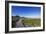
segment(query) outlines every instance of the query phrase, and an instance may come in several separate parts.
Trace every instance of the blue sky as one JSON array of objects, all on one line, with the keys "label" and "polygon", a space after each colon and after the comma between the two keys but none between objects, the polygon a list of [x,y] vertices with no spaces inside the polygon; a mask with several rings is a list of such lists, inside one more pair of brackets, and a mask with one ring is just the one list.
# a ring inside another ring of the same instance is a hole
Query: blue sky
[{"label": "blue sky", "polygon": [[41,14],[40,16],[41,12],[41,8],[39,7],[34,7],[22,6],[12,6],[12,16],[16,16],[16,14],[17,14],[22,17],[34,18],[40,18]]}]

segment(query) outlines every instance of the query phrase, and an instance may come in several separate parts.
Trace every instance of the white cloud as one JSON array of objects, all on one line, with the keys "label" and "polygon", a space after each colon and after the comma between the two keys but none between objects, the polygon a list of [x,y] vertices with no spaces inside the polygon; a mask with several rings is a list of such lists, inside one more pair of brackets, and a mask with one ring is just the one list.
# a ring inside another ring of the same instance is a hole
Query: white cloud
[{"label": "white cloud", "polygon": [[23,17],[30,18],[40,18],[40,16],[25,16]]}]

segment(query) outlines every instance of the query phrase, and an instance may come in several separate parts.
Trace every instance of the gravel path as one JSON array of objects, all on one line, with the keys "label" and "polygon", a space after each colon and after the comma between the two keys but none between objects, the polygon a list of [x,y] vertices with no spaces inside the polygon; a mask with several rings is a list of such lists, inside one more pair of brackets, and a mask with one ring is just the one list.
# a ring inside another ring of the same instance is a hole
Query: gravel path
[{"label": "gravel path", "polygon": [[[23,24],[22,22],[22,18],[21,20],[20,18],[18,22],[16,22],[16,27],[28,27],[32,27],[32,25]],[[25,25],[26,26],[24,26],[24,25]]]},{"label": "gravel path", "polygon": [[18,22],[16,22],[16,27],[24,27],[24,25],[22,23],[22,18],[21,20],[20,18]]}]

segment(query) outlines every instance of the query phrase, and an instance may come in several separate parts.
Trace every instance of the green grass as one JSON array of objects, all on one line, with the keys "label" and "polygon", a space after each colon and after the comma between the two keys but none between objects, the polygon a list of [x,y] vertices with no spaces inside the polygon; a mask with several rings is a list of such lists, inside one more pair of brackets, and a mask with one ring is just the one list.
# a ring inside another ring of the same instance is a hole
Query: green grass
[{"label": "green grass", "polygon": [[39,19],[24,19],[22,22],[28,25],[36,26],[40,26],[41,20]]}]

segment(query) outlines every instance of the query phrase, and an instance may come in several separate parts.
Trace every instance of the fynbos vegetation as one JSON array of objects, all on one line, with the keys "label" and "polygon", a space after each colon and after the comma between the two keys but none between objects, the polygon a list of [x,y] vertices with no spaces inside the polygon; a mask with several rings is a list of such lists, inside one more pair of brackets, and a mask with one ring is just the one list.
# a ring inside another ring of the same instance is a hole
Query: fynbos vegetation
[{"label": "fynbos vegetation", "polygon": [[[37,19],[33,18],[35,19],[29,18],[28,18],[17,16],[12,16],[12,25],[13,29],[15,27],[37,27],[41,25],[40,22],[41,21],[39,17],[39,19],[35,18]],[[20,21],[21,21],[21,22],[20,23]]]}]

